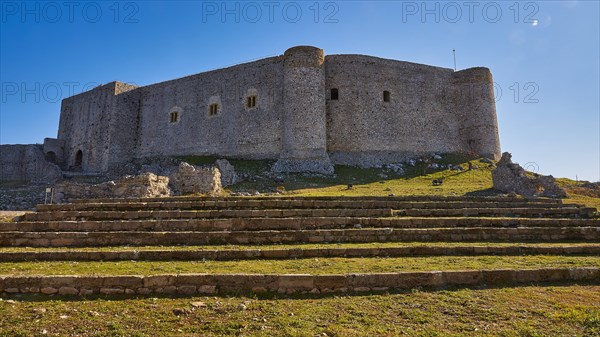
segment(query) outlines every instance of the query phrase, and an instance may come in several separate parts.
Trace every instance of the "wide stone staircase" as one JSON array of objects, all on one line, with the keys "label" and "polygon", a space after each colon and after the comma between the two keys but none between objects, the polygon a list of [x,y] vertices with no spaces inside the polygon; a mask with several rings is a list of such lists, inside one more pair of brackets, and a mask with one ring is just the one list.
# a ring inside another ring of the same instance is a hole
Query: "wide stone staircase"
[{"label": "wide stone staircase", "polygon": [[[38,205],[36,212],[23,215],[16,222],[0,223],[0,293],[38,293],[67,295],[177,293],[182,294],[251,292],[310,293],[384,291],[415,287],[479,286],[512,285],[542,282],[600,282],[600,221],[596,209],[567,203],[553,199],[531,199],[500,197],[405,196],[401,197],[186,197],[134,199],[77,200],[70,204]],[[220,264],[217,273],[203,267],[202,272],[160,273],[150,267],[142,275],[105,273],[103,269],[118,261],[163,263],[215,261],[233,263],[254,260],[257,266],[269,261],[295,261],[301,265],[302,259],[314,259],[343,265],[338,259],[357,259],[333,273],[307,269],[297,273],[278,272],[278,265],[273,265],[269,273],[252,273],[252,267],[231,267],[231,272],[224,272]],[[96,263],[94,273],[86,272],[63,276],[59,269],[47,270],[42,273],[12,273],[14,269],[34,267],[42,262],[71,263],[76,261],[81,265]],[[463,259],[459,268],[437,263],[428,268],[403,268],[404,261],[437,256],[452,256]],[[491,256],[515,256],[515,267],[470,268],[470,259]],[[571,257],[585,259],[554,264],[551,258],[533,268],[519,262],[517,258],[542,255],[547,257]],[[393,261],[398,264],[381,272],[378,263]]]}]

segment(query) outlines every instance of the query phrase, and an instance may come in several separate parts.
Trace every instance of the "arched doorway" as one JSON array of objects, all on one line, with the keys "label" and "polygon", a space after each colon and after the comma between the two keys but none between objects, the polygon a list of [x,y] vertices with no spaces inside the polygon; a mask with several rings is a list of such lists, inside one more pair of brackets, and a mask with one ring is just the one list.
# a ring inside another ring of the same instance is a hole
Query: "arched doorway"
[{"label": "arched doorway", "polygon": [[48,151],[45,156],[46,161],[48,161],[55,164],[57,163],[57,160],[55,152],[51,151]]},{"label": "arched doorway", "polygon": [[82,169],[83,154],[81,150],[78,150],[75,156],[74,166],[74,170],[79,171],[83,170]]}]

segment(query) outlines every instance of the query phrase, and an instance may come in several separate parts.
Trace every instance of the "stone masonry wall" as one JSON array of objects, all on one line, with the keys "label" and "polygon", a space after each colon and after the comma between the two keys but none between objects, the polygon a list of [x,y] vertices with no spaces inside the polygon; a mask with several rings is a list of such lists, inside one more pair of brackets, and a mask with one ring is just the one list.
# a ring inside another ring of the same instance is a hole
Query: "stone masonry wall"
[{"label": "stone masonry wall", "polygon": [[[137,133],[134,125],[129,115],[136,114],[136,110],[124,112],[116,95],[136,87],[122,83],[112,82],[97,88],[63,100],[61,108],[61,115],[59,125],[58,138],[64,145],[64,150],[62,166],[66,169],[73,169],[76,165],[76,158],[78,150],[82,152],[81,170],[88,172],[106,172],[109,167],[110,154],[119,154],[128,155],[132,153],[120,151],[121,144],[127,144],[123,138]],[[124,160],[129,160],[129,158],[118,158]],[[111,141],[112,136],[116,139]]]},{"label": "stone masonry wall", "polygon": [[[470,153],[498,159],[500,152],[491,74],[487,68],[474,68],[456,72],[449,69],[360,55],[331,55],[324,57],[321,49],[303,46],[289,49],[284,56],[273,57],[142,87],[113,82],[67,99],[63,100],[58,139],[64,146],[62,168],[73,168],[78,150],[83,152],[82,170],[88,172],[102,172],[136,158],[195,155],[245,159],[283,159],[275,166],[282,171],[306,170],[329,173],[333,168],[330,163],[369,166],[400,161],[431,153]],[[331,88],[339,89],[339,100],[331,100]],[[256,96],[256,106],[248,106],[247,98]],[[210,104],[218,104],[216,116],[210,113]],[[383,91],[389,91],[390,101],[384,102]],[[177,114],[176,121],[170,121],[172,112]]]},{"label": "stone masonry wall", "polygon": [[[328,55],[326,59],[327,117],[328,151],[334,163],[367,166],[400,161],[420,155],[432,153],[472,152],[462,132],[466,125],[473,125],[470,121],[486,117],[484,125],[495,124],[495,105],[493,100],[475,107],[468,102],[481,97],[463,95],[464,88],[454,88],[456,73],[449,69],[360,55]],[[488,137],[497,148],[485,147],[481,155],[499,155],[497,126],[481,133],[471,135],[475,143],[482,142],[488,143]],[[331,100],[331,88],[338,88],[338,100]],[[384,101],[384,91],[389,91],[389,102]],[[468,83],[468,79],[460,83]],[[477,131],[472,128],[467,131]]]},{"label": "stone masonry wall", "polygon": [[21,181],[37,183],[43,183],[54,182],[62,177],[62,172],[58,166],[46,160],[42,145],[35,144],[31,145],[0,145],[0,181]]},{"label": "stone masonry wall", "polygon": [[[138,89],[141,93],[139,144],[136,156],[141,157],[169,155],[217,155],[223,157],[231,157],[253,159],[277,159],[281,150],[282,62],[281,57],[275,57],[160,83]],[[246,99],[250,93],[257,95],[256,107],[248,109]],[[212,102],[219,105],[218,114],[214,116],[209,115],[209,106]],[[169,124],[169,114],[173,111],[179,112],[179,121]]]},{"label": "stone masonry wall", "polygon": [[323,275],[297,274],[172,274],[145,276],[129,275],[107,276],[0,276],[0,294],[37,293],[49,295],[77,295],[82,296],[94,294],[112,295],[125,294],[129,295],[170,294],[192,295],[197,294],[257,293],[274,292],[285,294],[300,293],[326,294],[331,293],[360,292],[379,292],[420,287],[441,288],[452,286],[471,287],[506,285],[525,285],[544,282],[586,282],[597,283],[600,279],[600,269],[593,268],[555,268],[518,270],[512,269],[496,270],[436,271],[364,274],[327,274]]}]

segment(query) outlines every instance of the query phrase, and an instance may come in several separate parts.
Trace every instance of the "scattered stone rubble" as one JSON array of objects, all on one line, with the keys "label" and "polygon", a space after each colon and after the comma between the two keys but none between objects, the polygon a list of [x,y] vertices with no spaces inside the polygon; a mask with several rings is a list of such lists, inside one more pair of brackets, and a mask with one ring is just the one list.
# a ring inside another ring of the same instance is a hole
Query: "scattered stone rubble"
[{"label": "scattered stone rubble", "polygon": [[[205,194],[216,194],[222,191],[220,170],[217,166],[203,167],[194,166],[182,161],[176,170],[172,170],[171,174],[167,177],[148,172],[137,175],[127,175],[117,180],[94,184],[79,183],[66,180],[60,182],[54,186],[54,202],[67,202],[72,199],[105,198],[129,198],[162,197],[174,195],[194,194],[198,193]],[[227,169],[229,182],[234,181],[238,178],[229,162],[220,164]]]},{"label": "scattered stone rubble", "polygon": [[199,193],[206,194],[216,194],[222,191],[221,177],[221,173],[218,167],[214,166],[208,167],[197,167],[184,162],[181,162],[177,171],[170,176],[172,189],[174,195],[191,194]]},{"label": "scattered stone rubble", "polygon": [[505,152],[498,163],[496,169],[492,170],[493,188],[502,192],[519,194],[528,197],[544,197],[563,198],[567,197],[566,192],[556,184],[555,179],[551,176],[545,176],[527,172],[518,164],[512,162],[510,153]]},{"label": "scattered stone rubble", "polygon": [[74,199],[103,198],[131,198],[154,197],[161,197],[170,196],[171,192],[169,188],[169,177],[158,176],[152,173],[146,173],[135,176],[125,176],[116,181],[111,181],[98,184],[91,184],[79,183],[66,180],[60,182],[54,186],[54,201],[59,203]]},{"label": "scattered stone rubble", "polygon": [[233,185],[240,181],[240,179],[235,170],[233,165],[230,164],[228,160],[224,159],[220,159],[215,161],[215,166],[219,169],[221,178],[221,185],[224,187]]}]

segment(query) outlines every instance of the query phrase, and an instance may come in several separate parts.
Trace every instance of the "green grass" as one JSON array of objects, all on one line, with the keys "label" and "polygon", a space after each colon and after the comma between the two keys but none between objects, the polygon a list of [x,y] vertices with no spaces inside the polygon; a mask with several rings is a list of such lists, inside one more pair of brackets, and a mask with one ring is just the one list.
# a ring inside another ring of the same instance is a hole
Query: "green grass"
[{"label": "green grass", "polygon": [[[600,286],[584,285],[477,289],[451,289],[440,291],[425,291],[415,290],[390,294],[329,296],[291,296],[267,295],[259,297],[130,298],[124,297],[95,297],[79,300],[31,295],[12,298],[15,302],[0,301],[0,336],[68,335],[95,336],[306,336],[495,336],[515,337],[520,336],[598,336],[600,332]],[[202,301],[205,307],[194,308],[190,303]]]},{"label": "green grass", "polygon": [[129,261],[107,262],[5,262],[0,265],[0,275],[29,275],[33,274],[46,275],[122,275],[126,274],[145,275],[168,273],[206,273],[219,274],[254,273],[277,274],[283,273],[330,274],[396,272],[441,270],[518,269],[556,267],[600,267],[600,256],[561,256],[531,255],[529,256],[444,256],[388,258],[384,257],[372,258],[320,258],[281,260],[201,261]]},{"label": "green grass", "polygon": [[0,247],[0,252],[24,252],[31,251],[42,252],[65,251],[124,251],[165,250],[187,250],[192,251],[199,250],[254,250],[258,249],[263,250],[290,249],[330,249],[339,248],[343,249],[352,248],[382,248],[405,247],[418,247],[422,246],[433,247],[457,247],[464,246],[487,247],[491,246],[498,247],[523,246],[530,247],[548,247],[600,245],[600,243],[587,242],[541,243],[521,243],[491,242],[376,242],[372,243],[342,243],[320,244],[291,244],[269,245],[217,245],[195,246],[116,246],[94,247],[80,247],[76,248],[62,247],[33,248],[29,247]]},{"label": "green grass", "polygon": [[[227,188],[226,192],[254,191],[267,192],[276,191],[278,186],[284,186],[287,195],[300,196],[387,196],[391,194],[396,195],[446,195],[451,196],[474,195],[494,195],[499,193],[492,189],[493,185],[491,172],[495,167],[490,164],[483,163],[478,160],[454,155],[444,155],[442,159],[435,162],[439,164],[453,164],[462,166],[465,171],[439,170],[428,169],[424,163],[417,163],[414,167],[406,166],[406,174],[400,175],[381,169],[367,169],[345,166],[335,166],[335,175],[329,176],[295,174],[281,175],[284,183],[275,183],[272,178],[266,176],[263,172],[268,171],[271,161],[251,161],[235,160],[231,161],[238,172],[254,176],[253,181],[245,181]],[[574,186],[578,182],[565,178],[556,179],[560,186],[567,187],[570,196],[562,201],[566,203],[576,203],[600,209],[600,198],[578,194],[579,190],[569,190],[568,186]],[[208,163],[214,159],[187,157],[191,162]],[[444,183],[440,186],[432,186],[432,179],[443,179]],[[467,170],[469,162],[477,168],[470,171]],[[353,184],[352,190],[347,188],[348,184]]]},{"label": "green grass", "polygon": [[[283,186],[290,195],[315,196],[386,196],[391,194],[400,195],[426,195],[430,194],[445,195],[463,195],[479,191],[479,193],[488,194],[492,186],[491,177],[491,165],[472,160],[472,164],[479,168],[469,171],[434,170],[426,168],[426,164],[420,163],[413,167],[407,166],[405,174],[401,175],[383,169],[348,167],[350,166],[335,166],[335,175],[331,176],[292,174],[280,175],[284,179],[284,183],[275,183],[272,179],[265,176],[261,176],[260,172],[268,168],[267,164],[256,165],[261,169],[245,169],[251,165],[247,162],[240,165],[233,164],[237,170],[259,176],[252,181],[246,181],[228,188],[229,192],[250,191],[275,191],[278,186]],[[437,164],[458,163],[466,169],[469,162],[455,156],[445,156]],[[440,186],[432,186],[432,180],[444,178],[444,184]],[[348,184],[354,185],[351,190],[347,189]]]}]

